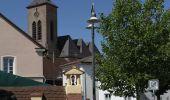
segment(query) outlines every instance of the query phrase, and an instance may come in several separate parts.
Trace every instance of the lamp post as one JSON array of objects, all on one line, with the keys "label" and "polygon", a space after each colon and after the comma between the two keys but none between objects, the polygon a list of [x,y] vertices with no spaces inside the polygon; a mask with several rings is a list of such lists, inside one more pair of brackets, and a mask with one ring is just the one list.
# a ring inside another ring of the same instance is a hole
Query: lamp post
[{"label": "lamp post", "polygon": [[89,20],[87,21],[89,24],[87,28],[88,29],[90,29],[92,33],[92,60],[93,74],[93,100],[96,100],[96,91],[95,76],[95,57],[94,42],[94,38],[95,32],[96,26],[95,28],[95,23],[98,23],[99,21],[99,20],[96,16],[95,9],[94,8],[94,4],[93,2],[91,12],[91,16]]}]

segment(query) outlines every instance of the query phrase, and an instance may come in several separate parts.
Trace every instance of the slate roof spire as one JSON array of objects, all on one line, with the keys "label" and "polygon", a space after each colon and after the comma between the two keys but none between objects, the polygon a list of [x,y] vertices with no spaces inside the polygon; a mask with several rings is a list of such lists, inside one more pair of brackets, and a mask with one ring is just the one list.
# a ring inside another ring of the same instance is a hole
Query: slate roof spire
[{"label": "slate roof spire", "polygon": [[51,1],[53,0],[32,0],[31,4],[26,8],[30,8],[42,5],[47,4],[51,5],[55,7],[58,7]]}]

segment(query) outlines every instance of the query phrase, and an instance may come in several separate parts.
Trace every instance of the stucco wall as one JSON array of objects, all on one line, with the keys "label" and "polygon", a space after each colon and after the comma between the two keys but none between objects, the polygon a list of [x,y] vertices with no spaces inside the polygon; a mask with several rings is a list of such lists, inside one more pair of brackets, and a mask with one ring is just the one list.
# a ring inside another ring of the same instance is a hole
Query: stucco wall
[{"label": "stucco wall", "polygon": [[31,97],[31,100],[42,100],[42,97]]},{"label": "stucco wall", "polygon": [[170,90],[168,90],[166,94],[165,92],[163,95],[161,95],[162,100],[170,100]]},{"label": "stucco wall", "polygon": [[[43,77],[43,69],[42,56],[39,56],[36,52],[35,48],[39,47],[37,46],[34,43],[28,39],[22,34],[8,23],[2,18],[0,16],[0,58],[1,60],[3,56],[11,56],[15,57],[16,60],[15,65],[15,74],[18,75],[25,77]],[[2,67],[2,62],[0,65],[1,65],[0,67]]]},{"label": "stucco wall", "polygon": [[[82,93],[83,93],[83,100],[85,100],[85,95],[87,99],[92,100],[93,100],[93,96],[92,83],[92,70],[93,72],[92,65],[89,63],[81,63],[80,65],[79,63],[77,67],[81,68],[79,69],[85,72],[82,76],[81,74]],[[109,92],[101,90],[98,88],[100,84],[99,82],[96,82],[96,100],[105,100],[105,94],[108,94]],[[125,98],[123,97],[113,96],[112,94],[111,99],[112,100],[125,100]],[[63,86],[65,86],[66,80],[66,78],[63,74]],[[134,98],[128,98],[130,99],[126,99],[129,100],[137,100]],[[64,68],[67,69],[68,69],[68,67]]]},{"label": "stucco wall", "polygon": [[[153,100],[154,99],[153,94],[153,93],[149,91],[150,92],[147,92],[141,95],[140,99],[143,100]],[[170,90],[167,90],[166,93],[165,93],[159,97],[161,97],[161,100],[170,100]],[[157,97],[155,95],[155,99],[157,100]]]},{"label": "stucco wall", "polygon": [[[105,94],[109,94],[109,92],[107,91],[99,90],[99,100],[105,100]],[[109,100],[126,100],[124,99],[126,98],[122,97],[111,95],[111,99]],[[130,99],[126,99],[129,100],[134,100],[136,99],[128,98]]]},{"label": "stucco wall", "polygon": [[[81,80],[82,78],[81,82],[83,85],[82,84],[83,88],[82,87],[84,94],[84,96],[87,96],[85,97],[91,100],[93,100],[93,90],[92,85],[93,87],[92,82],[93,82],[92,79],[92,68],[91,64],[82,64],[78,67],[81,67],[79,68],[85,72],[83,76],[82,74],[82,76]],[[98,89],[96,92],[96,99],[98,100]]]}]

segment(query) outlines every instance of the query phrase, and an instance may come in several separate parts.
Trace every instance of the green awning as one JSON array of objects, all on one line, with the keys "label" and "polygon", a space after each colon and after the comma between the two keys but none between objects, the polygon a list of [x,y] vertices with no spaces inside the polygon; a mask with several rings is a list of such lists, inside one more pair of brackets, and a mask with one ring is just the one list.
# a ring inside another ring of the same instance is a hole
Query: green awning
[{"label": "green awning", "polygon": [[35,81],[28,78],[23,77],[11,74],[10,73],[6,73],[2,71],[0,71],[0,87],[18,87],[33,86],[47,86],[47,84]]}]

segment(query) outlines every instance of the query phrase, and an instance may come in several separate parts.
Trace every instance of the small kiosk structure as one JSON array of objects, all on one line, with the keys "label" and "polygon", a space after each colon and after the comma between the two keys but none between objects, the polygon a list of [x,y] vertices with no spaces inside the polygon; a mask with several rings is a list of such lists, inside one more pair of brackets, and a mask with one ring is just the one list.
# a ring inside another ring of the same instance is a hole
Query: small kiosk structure
[{"label": "small kiosk structure", "polygon": [[84,72],[79,69],[75,66],[74,65],[71,69],[65,72],[64,73],[64,74],[66,77],[67,82],[65,87],[67,98],[69,100],[82,100],[82,91],[81,87],[82,87],[80,79],[80,77]]}]

